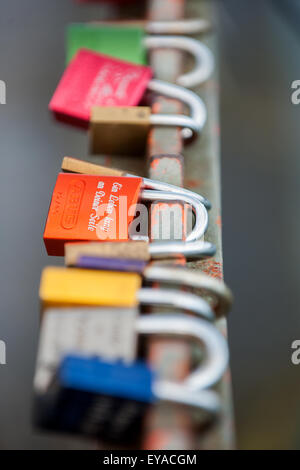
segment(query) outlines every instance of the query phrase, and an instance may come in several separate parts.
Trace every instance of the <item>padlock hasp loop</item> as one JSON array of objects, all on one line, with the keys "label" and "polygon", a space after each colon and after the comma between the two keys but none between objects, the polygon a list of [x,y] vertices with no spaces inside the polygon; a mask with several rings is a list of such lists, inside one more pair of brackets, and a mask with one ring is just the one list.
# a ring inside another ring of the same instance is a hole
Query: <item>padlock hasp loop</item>
[{"label": "padlock hasp loop", "polygon": [[194,294],[174,289],[156,288],[143,287],[138,291],[137,296],[141,305],[161,306],[172,307],[184,311],[188,311],[209,321],[215,321],[215,315],[208,302],[202,298]]},{"label": "padlock hasp loop", "polygon": [[169,201],[167,202],[174,201],[187,204],[191,206],[195,215],[195,222],[193,230],[189,234],[186,238],[186,242],[191,242],[199,239],[203,236],[207,229],[208,223],[208,215],[207,211],[205,207],[199,200],[192,197],[186,194],[177,194],[174,192],[170,193],[165,191],[147,190],[142,190],[141,195],[141,199],[145,201],[162,201],[160,202]]},{"label": "padlock hasp loop", "polygon": [[195,65],[193,70],[185,74],[179,76],[175,82],[179,85],[187,88],[191,88],[201,84],[208,80],[212,74],[214,69],[214,60],[213,55],[207,46],[195,39],[182,36],[149,36],[144,38],[144,44],[147,49],[173,48],[190,53],[194,57]]},{"label": "padlock hasp loop", "polygon": [[147,89],[153,92],[172,98],[176,99],[187,105],[190,111],[190,116],[161,114],[151,114],[150,119],[151,125],[160,126],[182,127],[182,134],[184,139],[190,139],[201,132],[207,120],[207,109],[202,99],[195,93],[180,86],[155,79],[151,79],[147,85]]},{"label": "padlock hasp loop", "polygon": [[196,370],[193,371],[181,384],[194,392],[203,390],[213,386],[219,382],[227,368],[229,356],[227,344],[225,339],[221,333],[212,325],[206,321],[198,318],[194,318],[183,315],[173,315],[152,314],[138,317],[136,324],[137,331],[141,334],[150,334],[178,336],[196,340],[200,344],[202,349],[204,344],[205,352],[205,357]]},{"label": "padlock hasp loop", "polygon": [[192,270],[188,268],[172,266],[173,267],[151,265],[146,267],[143,273],[144,279],[149,282],[154,282],[165,283],[180,286],[185,286],[194,289],[204,291],[214,298],[215,304],[214,309],[218,318],[229,313],[233,300],[233,296],[231,291],[223,281],[209,276],[198,270]]},{"label": "padlock hasp loop", "polygon": [[214,256],[216,252],[216,246],[208,242],[198,240],[193,242],[177,241],[171,242],[163,241],[153,242],[149,244],[149,251],[151,258],[157,259],[166,258],[175,258],[181,255],[189,259],[201,259]]}]

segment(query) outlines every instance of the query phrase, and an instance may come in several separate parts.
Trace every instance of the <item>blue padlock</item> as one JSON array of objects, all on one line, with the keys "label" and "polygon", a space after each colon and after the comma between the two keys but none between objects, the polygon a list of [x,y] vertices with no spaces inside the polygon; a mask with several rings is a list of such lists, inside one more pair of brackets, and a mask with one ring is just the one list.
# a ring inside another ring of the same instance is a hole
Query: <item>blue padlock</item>
[{"label": "blue padlock", "polygon": [[212,420],[220,410],[220,403],[218,395],[212,390],[195,391],[191,388],[178,384],[158,380],[152,370],[145,363],[138,361],[126,366],[122,361],[114,362],[109,362],[96,358],[90,358],[71,355],[65,357],[58,368],[56,375],[46,394],[37,396],[35,404],[35,424],[41,428],[54,431],[79,434],[100,439],[105,442],[129,444],[137,441],[142,434],[143,422],[146,414],[150,406],[160,399],[174,403],[199,408]]},{"label": "blue padlock", "polygon": [[53,381],[46,394],[37,396],[35,404],[35,422],[37,426],[50,430],[62,432],[81,434],[103,439],[114,442],[129,442],[136,439],[140,432],[143,418],[150,404],[156,400],[152,390],[152,384],[154,380],[154,373],[145,363],[137,361],[130,365],[126,365],[122,361],[114,362],[106,362],[96,358],[88,358],[77,356],[66,356],[59,367]]}]

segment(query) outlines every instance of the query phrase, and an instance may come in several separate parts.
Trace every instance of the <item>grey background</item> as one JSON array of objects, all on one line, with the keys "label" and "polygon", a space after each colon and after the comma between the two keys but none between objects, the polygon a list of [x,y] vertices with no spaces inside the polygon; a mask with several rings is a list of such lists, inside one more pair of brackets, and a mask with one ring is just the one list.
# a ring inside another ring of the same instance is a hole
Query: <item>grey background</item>
[{"label": "grey background", "polygon": [[[290,86],[292,81],[300,78],[299,53],[300,9],[298,0],[218,0],[221,68],[221,104],[224,262],[226,280],[235,293],[235,305],[229,323],[229,329],[238,443],[239,448],[300,448],[300,412],[298,404],[300,369],[290,364],[291,342],[300,337],[299,294],[299,185],[300,163],[298,159],[300,108],[290,103]],[[6,341],[8,365],[0,367],[0,449],[77,448],[77,441],[34,434],[30,423],[32,380],[38,331],[38,287],[41,270],[47,261],[41,237],[50,194],[62,156],[65,152],[79,157],[87,152],[86,134],[54,123],[48,113],[47,105],[64,65],[64,29],[67,22],[88,20],[100,15],[99,7],[84,8],[68,0],[47,0],[8,1],[0,0],[0,78],[7,83],[7,105],[0,107],[0,139],[1,269],[0,292],[1,297],[0,338]]]}]

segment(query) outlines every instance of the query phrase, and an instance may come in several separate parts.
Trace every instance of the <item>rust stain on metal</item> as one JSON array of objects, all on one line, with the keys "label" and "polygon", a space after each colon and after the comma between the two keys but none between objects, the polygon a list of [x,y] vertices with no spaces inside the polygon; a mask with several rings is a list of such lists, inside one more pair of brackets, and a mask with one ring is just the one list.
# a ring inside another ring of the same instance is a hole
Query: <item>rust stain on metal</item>
[{"label": "rust stain on metal", "polygon": [[223,274],[222,263],[218,262],[213,259],[208,259],[201,262],[201,267],[203,272],[208,275],[215,278],[219,279],[223,279]]},{"label": "rust stain on metal", "polygon": [[217,226],[221,229],[222,227],[222,219],[220,215],[219,215],[216,220],[216,222],[215,222]]},{"label": "rust stain on metal", "polygon": [[186,181],[185,179],[185,184],[188,188],[193,189],[202,186],[203,182],[201,179],[187,179]]}]

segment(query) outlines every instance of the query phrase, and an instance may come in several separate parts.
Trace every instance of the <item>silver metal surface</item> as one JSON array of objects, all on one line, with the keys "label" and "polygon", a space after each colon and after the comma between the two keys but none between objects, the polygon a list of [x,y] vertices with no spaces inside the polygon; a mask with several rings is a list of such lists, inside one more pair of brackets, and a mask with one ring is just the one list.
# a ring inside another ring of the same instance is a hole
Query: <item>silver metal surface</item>
[{"label": "silver metal surface", "polygon": [[220,280],[207,275],[197,270],[193,270],[182,267],[168,267],[155,265],[151,265],[146,267],[143,275],[146,281],[175,284],[173,285],[187,286],[191,288],[203,290],[213,296],[215,304],[214,307],[216,313],[218,317],[225,315],[227,315],[230,310],[232,304],[233,298],[231,291],[224,282]]},{"label": "silver metal surface", "polygon": [[181,194],[189,196],[199,200],[208,210],[211,208],[211,203],[203,196],[190,190],[174,185],[164,182],[156,180],[152,180],[147,178],[143,178],[144,187],[146,188],[153,189],[161,191],[165,191],[174,192],[178,194]]},{"label": "silver metal surface", "polygon": [[214,59],[212,54],[208,47],[199,41],[192,38],[181,36],[148,36],[144,38],[144,44],[147,49],[151,49],[174,48],[188,53],[192,55],[195,61],[195,67],[189,72],[181,75],[176,79],[176,83],[181,86],[189,88],[202,84],[210,77],[214,69]]},{"label": "silver metal surface", "polygon": [[146,287],[139,290],[137,294],[138,301],[143,305],[162,306],[170,307],[193,313],[207,320],[211,321],[215,321],[215,315],[208,302],[201,298],[201,297],[191,293],[172,289],[148,288]]},{"label": "silver metal surface", "polygon": [[145,201],[157,201],[162,202],[169,201],[167,202],[175,201],[186,204],[191,206],[195,215],[195,223],[193,228],[189,235],[187,235],[186,240],[188,242],[199,240],[203,236],[207,229],[208,223],[208,214],[206,209],[204,205],[198,200],[186,194],[177,194],[174,192],[146,190],[141,190],[141,199]]},{"label": "silver metal surface", "polygon": [[150,118],[151,124],[155,126],[162,126],[183,127],[182,134],[184,139],[189,139],[202,131],[207,119],[207,112],[206,107],[202,99],[197,95],[195,93],[180,86],[155,79],[153,79],[148,82],[147,89],[160,95],[163,95],[167,97],[176,99],[187,105],[190,111],[190,117],[182,115],[156,114],[152,114]]},{"label": "silver metal surface", "polygon": [[205,357],[197,369],[190,373],[190,374],[182,383],[191,391],[199,391],[213,386],[220,381],[228,365],[228,360],[229,356],[227,343],[222,334],[212,325],[207,321],[182,315],[172,315],[151,314],[137,318],[136,327],[137,331],[141,334],[182,336],[187,338],[196,340],[199,344],[202,350],[204,345],[205,353]]},{"label": "silver metal surface", "polygon": [[152,258],[156,259],[167,258],[175,258],[179,256],[177,255],[182,255],[188,259],[201,259],[213,256],[216,252],[216,248],[213,244],[204,241],[198,240],[199,241],[189,242],[182,241],[174,242],[163,242],[165,241],[151,242],[149,245],[149,252]]},{"label": "silver metal surface", "polygon": [[220,400],[218,394],[211,390],[204,390],[197,392],[191,391],[188,387],[160,380],[155,382],[152,389],[157,398],[166,402],[177,403],[188,406],[198,408],[210,414],[215,415],[220,411]]}]

